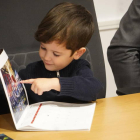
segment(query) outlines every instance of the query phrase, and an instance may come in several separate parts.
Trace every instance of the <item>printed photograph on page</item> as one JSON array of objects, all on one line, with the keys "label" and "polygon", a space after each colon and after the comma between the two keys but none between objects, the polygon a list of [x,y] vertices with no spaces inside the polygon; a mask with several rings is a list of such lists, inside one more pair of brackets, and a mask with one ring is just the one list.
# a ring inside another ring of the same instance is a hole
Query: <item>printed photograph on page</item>
[{"label": "printed photograph on page", "polygon": [[9,60],[7,60],[5,64],[2,68],[1,71],[4,81],[8,95],[10,101],[10,105],[12,109],[16,123],[17,123],[25,109],[27,105],[27,100],[23,86],[20,82],[20,79],[18,73],[17,74],[16,70],[13,70],[11,64]]}]

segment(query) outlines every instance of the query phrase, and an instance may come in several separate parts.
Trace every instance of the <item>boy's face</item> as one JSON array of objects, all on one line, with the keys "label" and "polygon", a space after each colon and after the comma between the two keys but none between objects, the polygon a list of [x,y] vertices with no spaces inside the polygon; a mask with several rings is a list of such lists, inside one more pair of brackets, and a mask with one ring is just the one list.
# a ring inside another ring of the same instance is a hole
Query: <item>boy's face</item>
[{"label": "boy's face", "polygon": [[75,60],[75,55],[74,53],[71,57],[71,50],[66,49],[66,48],[63,44],[59,44],[55,41],[54,41],[50,43],[41,43],[40,46],[39,53],[40,57],[44,63],[46,69],[50,71],[56,71],[60,70],[64,68],[71,63],[74,58]]}]

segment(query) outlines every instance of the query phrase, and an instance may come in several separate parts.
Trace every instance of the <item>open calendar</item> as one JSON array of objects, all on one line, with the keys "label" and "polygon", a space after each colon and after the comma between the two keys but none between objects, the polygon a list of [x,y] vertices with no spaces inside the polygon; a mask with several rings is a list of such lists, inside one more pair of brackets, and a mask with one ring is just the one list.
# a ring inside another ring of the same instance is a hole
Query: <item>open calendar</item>
[{"label": "open calendar", "polygon": [[15,70],[13,70],[10,62],[7,55],[3,49],[1,49],[0,52],[0,75],[1,79],[5,92],[13,120],[14,123],[17,130],[28,131],[47,131],[68,130],[90,130],[95,109],[96,103],[86,103],[82,104],[70,103],[55,102],[51,101],[43,102],[30,105],[29,104],[27,95],[26,90],[23,83],[22,85],[20,82],[20,78]]}]

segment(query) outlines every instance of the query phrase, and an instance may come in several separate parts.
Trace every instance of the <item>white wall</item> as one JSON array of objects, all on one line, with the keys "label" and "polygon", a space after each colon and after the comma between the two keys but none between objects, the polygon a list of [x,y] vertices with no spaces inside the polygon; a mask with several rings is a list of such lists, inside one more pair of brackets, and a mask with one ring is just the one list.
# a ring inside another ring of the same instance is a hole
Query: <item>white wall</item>
[{"label": "white wall", "polygon": [[107,87],[106,93],[106,97],[112,97],[117,96],[116,91],[116,86],[114,81],[114,77],[109,64],[107,58],[107,47],[109,46],[110,42],[111,39],[116,31],[116,29],[111,29],[113,30],[105,30],[100,32],[101,39],[103,50],[104,57],[105,63],[106,75],[107,85],[106,89]]},{"label": "white wall", "polygon": [[125,13],[129,6],[132,1],[133,0],[93,0],[94,2],[95,7],[96,11],[97,17],[98,22],[109,21],[115,20],[117,19],[121,19],[122,15]]},{"label": "white wall", "polygon": [[107,88],[106,97],[112,97],[117,96],[116,93],[116,87],[113,75],[109,64],[107,58],[107,49],[110,43],[110,42],[116,31],[119,26],[120,19],[121,19],[124,14],[127,10],[129,6],[132,1],[133,0],[93,0],[94,2],[95,9],[96,11],[97,19],[99,27],[101,39],[103,50],[104,57],[105,61],[106,72],[107,82]]}]

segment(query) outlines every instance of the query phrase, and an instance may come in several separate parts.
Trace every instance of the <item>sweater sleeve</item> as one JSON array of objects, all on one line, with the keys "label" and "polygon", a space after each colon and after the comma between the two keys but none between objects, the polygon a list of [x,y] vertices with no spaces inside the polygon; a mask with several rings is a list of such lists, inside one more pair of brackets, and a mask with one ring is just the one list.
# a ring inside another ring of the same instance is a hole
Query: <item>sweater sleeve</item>
[{"label": "sweater sleeve", "polygon": [[78,66],[74,75],[75,76],[69,77],[60,77],[59,79],[61,87],[60,93],[59,96],[69,96],[79,100],[85,101],[89,101],[96,100],[97,95],[99,91],[103,88],[101,83],[95,78],[93,76],[91,69],[89,68],[89,64],[85,64]]}]

